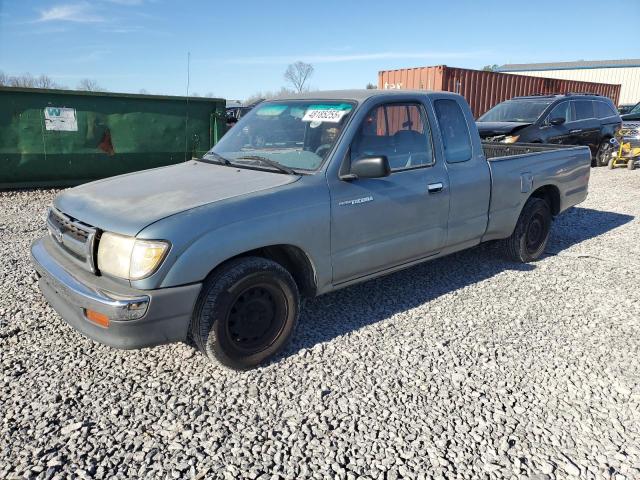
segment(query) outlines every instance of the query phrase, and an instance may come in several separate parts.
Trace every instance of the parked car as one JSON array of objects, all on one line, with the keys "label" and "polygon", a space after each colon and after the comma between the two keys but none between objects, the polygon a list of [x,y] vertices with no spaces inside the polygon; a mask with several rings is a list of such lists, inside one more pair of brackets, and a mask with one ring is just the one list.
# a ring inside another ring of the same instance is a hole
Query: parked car
[{"label": "parked car", "polygon": [[292,334],[301,311],[300,297],[313,297],[492,240],[500,240],[506,255],[517,263],[538,260],[545,248],[554,216],[586,199],[590,172],[590,151],[585,147],[482,144],[470,108],[462,96],[444,92],[363,90],[308,93],[262,103],[246,115],[201,159],[95,182],[62,192],[55,199],[46,219],[49,234],[33,243],[31,251],[42,293],[69,324],[92,339],[119,348],[138,348],[191,339],[207,357],[239,370],[256,366],[280,350]]},{"label": "parked car", "polygon": [[624,122],[629,121],[636,121],[640,120],[640,103],[637,103],[631,110],[625,114],[621,116],[621,117]]},{"label": "parked car", "polygon": [[607,97],[588,94],[571,93],[554,95],[538,95],[514,98],[496,105],[477,120],[477,125],[482,139],[507,143],[544,143],[589,146],[592,153],[592,166],[606,166],[613,147],[609,141],[613,138],[622,121],[612,101]]},{"label": "parked car", "polygon": [[640,106],[640,102],[636,104],[622,104],[618,106],[618,111],[620,115],[623,115],[629,113],[636,107],[638,107],[639,104]]},{"label": "parked car", "polygon": [[263,100],[261,100],[250,105],[240,106],[232,106],[226,108],[226,126],[228,130],[235,125],[238,121],[241,118],[249,112],[253,108]]}]

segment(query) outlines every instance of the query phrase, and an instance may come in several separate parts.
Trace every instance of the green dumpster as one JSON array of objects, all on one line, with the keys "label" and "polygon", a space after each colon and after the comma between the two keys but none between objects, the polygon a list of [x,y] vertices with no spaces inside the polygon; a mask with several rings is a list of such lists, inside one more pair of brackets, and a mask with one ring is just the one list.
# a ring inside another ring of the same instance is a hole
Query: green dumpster
[{"label": "green dumpster", "polygon": [[181,162],[202,154],[215,144],[225,131],[225,103],[224,99],[175,97],[131,94],[0,87],[0,189],[31,187],[54,187],[70,186],[109,176]]}]

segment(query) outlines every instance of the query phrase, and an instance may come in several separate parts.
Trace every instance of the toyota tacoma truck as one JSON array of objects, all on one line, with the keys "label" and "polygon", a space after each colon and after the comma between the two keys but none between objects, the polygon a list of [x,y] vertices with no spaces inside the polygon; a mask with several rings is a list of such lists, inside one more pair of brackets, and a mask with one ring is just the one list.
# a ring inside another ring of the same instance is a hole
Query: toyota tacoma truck
[{"label": "toyota tacoma truck", "polygon": [[517,262],[534,262],[544,252],[553,218],[587,197],[590,161],[589,147],[482,143],[469,107],[460,95],[442,92],[365,90],[309,93],[263,102],[246,115],[203,157],[175,165],[105,179],[61,192],[47,213],[48,235],[33,243],[31,252],[41,291],[64,320],[91,339],[114,347],[132,349],[182,341],[193,342],[205,355],[237,370],[255,367],[279,351],[291,336],[300,314],[302,298],[320,295],[490,241],[500,241],[508,257]]}]

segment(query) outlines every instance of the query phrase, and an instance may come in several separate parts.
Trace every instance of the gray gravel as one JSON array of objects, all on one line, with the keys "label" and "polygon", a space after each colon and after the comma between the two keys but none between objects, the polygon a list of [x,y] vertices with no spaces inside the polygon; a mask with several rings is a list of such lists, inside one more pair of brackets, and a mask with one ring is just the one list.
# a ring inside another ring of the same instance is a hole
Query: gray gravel
[{"label": "gray gravel", "polygon": [[139,351],[117,351],[85,339],[61,321],[39,294],[28,258],[28,244],[43,232],[43,210],[56,194],[52,191],[0,193],[0,478],[500,478],[640,478],[640,171],[593,169],[589,200],[557,220],[546,258],[530,267],[504,262],[493,246],[484,246],[308,302],[297,335],[285,354],[264,368],[240,374],[209,363],[187,345],[178,344]]}]

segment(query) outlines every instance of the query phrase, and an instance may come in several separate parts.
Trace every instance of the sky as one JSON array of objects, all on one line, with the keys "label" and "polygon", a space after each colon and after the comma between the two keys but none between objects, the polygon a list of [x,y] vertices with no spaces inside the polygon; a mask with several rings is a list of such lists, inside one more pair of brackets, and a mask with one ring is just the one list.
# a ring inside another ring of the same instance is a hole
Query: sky
[{"label": "sky", "polygon": [[187,93],[187,74],[189,70],[189,92],[231,99],[244,99],[258,92],[278,90],[286,84],[283,75],[287,65],[298,60],[313,64],[315,70],[308,85],[314,89],[364,88],[369,83],[377,84],[378,70],[435,65],[476,68],[489,64],[640,58],[640,49],[633,33],[624,34],[625,25],[637,25],[640,18],[640,0],[525,1],[479,0],[419,1],[299,0],[295,1],[145,0],[0,0],[0,70],[8,75],[45,74],[66,87],[75,88],[81,79],[91,78],[108,91],[180,95]]}]

